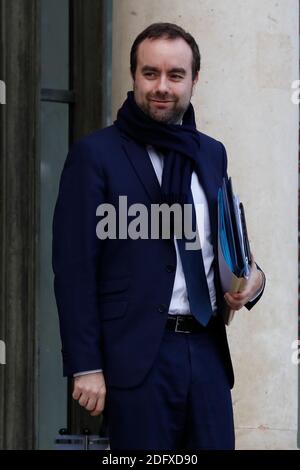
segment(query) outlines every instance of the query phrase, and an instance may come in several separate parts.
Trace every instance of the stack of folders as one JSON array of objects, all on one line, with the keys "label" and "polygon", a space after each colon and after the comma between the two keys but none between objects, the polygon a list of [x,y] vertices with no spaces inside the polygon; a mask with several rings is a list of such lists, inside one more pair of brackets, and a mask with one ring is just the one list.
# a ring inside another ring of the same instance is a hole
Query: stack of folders
[{"label": "stack of folders", "polygon": [[[218,247],[219,269],[222,288],[224,293],[227,292],[234,293],[243,290],[246,281],[250,274],[251,259],[251,255],[247,231],[244,208],[237,195],[233,191],[231,178],[223,178],[223,183],[218,193]],[[224,313],[224,320],[227,325],[232,321],[235,312],[226,306]]]}]

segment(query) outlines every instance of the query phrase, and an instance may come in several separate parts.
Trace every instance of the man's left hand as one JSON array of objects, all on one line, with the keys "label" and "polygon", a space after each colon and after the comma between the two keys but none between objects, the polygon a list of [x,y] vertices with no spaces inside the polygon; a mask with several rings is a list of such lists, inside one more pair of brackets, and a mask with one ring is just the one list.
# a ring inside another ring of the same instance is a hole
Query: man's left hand
[{"label": "man's left hand", "polygon": [[263,277],[262,272],[258,270],[252,255],[251,272],[249,278],[246,282],[245,289],[241,292],[235,293],[231,293],[227,292],[224,296],[226,302],[232,310],[239,310],[252,299],[262,286],[263,281]]}]

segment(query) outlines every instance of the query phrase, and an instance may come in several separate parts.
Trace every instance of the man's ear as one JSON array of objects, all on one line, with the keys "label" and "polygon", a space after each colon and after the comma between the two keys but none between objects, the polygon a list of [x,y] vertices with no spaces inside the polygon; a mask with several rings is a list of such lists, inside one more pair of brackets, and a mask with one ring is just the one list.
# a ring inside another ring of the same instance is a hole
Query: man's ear
[{"label": "man's ear", "polygon": [[193,96],[195,88],[196,85],[199,79],[199,72],[197,72],[195,77],[193,81],[192,88],[192,96]]},{"label": "man's ear", "polygon": [[132,85],[133,90],[135,86],[135,77],[132,73],[132,71],[130,71],[130,74]]}]

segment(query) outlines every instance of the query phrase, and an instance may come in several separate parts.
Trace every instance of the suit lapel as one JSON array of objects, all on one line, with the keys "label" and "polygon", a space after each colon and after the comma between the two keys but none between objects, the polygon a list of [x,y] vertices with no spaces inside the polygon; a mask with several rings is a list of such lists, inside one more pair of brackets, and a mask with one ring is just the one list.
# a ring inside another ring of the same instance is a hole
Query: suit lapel
[{"label": "suit lapel", "polygon": [[148,156],[147,150],[132,140],[127,138],[127,136],[122,135],[122,144],[123,148],[135,171],[137,175],[145,189],[151,201],[155,203],[161,203],[161,188],[154,169],[149,154]]}]

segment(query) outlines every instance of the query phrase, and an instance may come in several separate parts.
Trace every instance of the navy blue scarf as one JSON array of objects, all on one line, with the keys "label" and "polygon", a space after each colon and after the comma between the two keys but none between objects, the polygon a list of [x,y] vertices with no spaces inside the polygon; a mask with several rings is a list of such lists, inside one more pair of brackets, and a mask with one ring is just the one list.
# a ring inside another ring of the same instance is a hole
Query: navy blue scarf
[{"label": "navy blue scarf", "polygon": [[164,154],[164,162],[161,187],[162,193],[162,201],[171,204],[176,203],[183,204],[188,202],[188,195],[190,191],[192,171],[196,170],[196,156],[199,151],[199,137],[196,127],[194,110],[192,104],[190,103],[183,117],[182,125],[160,123],[144,113],[135,102],[133,92],[131,91],[127,93],[127,98],[118,112],[117,119],[114,124],[119,128],[121,132],[125,133],[135,141],[143,145],[151,145],[156,149]]}]

